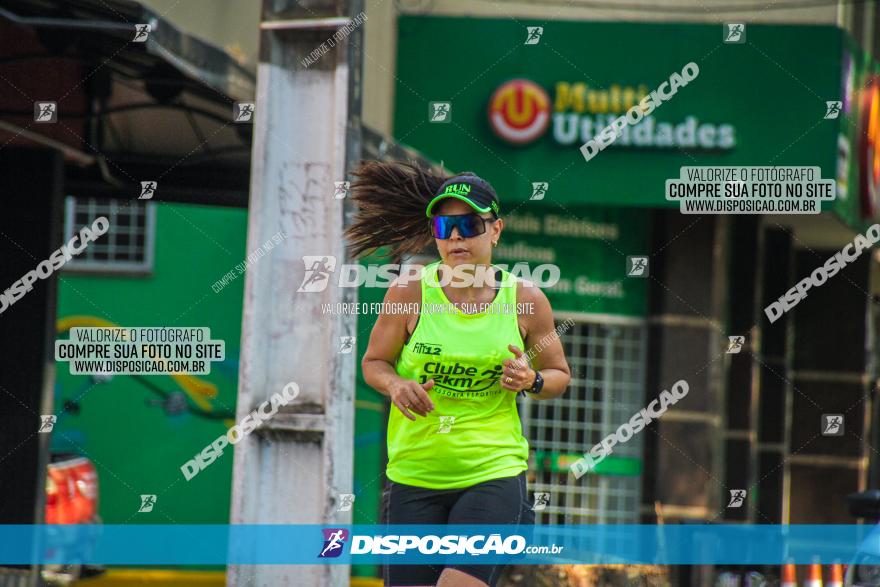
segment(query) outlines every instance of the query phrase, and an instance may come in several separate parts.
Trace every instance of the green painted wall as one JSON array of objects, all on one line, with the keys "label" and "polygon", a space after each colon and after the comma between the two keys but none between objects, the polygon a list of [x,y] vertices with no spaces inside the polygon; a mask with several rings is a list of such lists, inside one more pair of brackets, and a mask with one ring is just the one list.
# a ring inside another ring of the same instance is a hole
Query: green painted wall
[{"label": "green painted wall", "polygon": [[[159,404],[168,393],[181,390],[169,376],[132,377],[118,376],[97,385],[90,376],[70,376],[68,363],[56,363],[55,411],[60,414],[52,436],[53,450],[71,450],[88,456],[97,466],[100,484],[100,515],[105,523],[138,523],[223,524],[229,521],[233,453],[229,451],[187,483],[179,467],[226,430],[233,422],[189,413],[170,415]],[[80,316],[95,317],[125,326],[210,326],[212,337],[226,341],[227,361],[213,364],[211,374],[202,378],[218,387],[218,395],[209,401],[215,413],[235,414],[244,276],[240,276],[216,294],[211,286],[246,258],[247,210],[183,205],[158,204],[154,273],[141,277],[126,275],[110,276],[64,272],[59,285],[58,319]],[[386,406],[379,394],[367,387],[358,368],[355,437],[354,523],[375,523],[378,519]],[[366,345],[373,321],[359,323],[358,364]],[[141,494],[157,494],[157,502],[152,513],[137,513]],[[353,575],[373,576],[376,568],[370,565],[354,567]],[[362,301],[381,301],[384,290],[362,293]]]},{"label": "green painted wall", "polygon": [[[115,376],[108,382],[95,384],[91,376],[69,375],[69,363],[56,363],[55,413],[61,413],[53,433],[53,448],[82,452],[97,465],[100,484],[100,514],[105,523],[228,523],[231,480],[232,456],[231,450],[187,483],[179,467],[228,428],[224,421],[187,413],[169,416],[158,402],[168,393],[181,390],[170,376]],[[217,397],[209,400],[214,412],[235,413],[244,275],[216,294],[211,285],[246,257],[246,210],[183,205],[158,204],[154,272],[146,277],[97,275],[63,272],[59,286],[58,317],[62,319],[77,315],[91,316],[126,326],[210,326],[212,338],[226,340],[226,363],[213,363],[211,374],[202,378],[218,386]],[[150,513],[137,513],[141,494],[157,494],[155,509]],[[63,412],[66,401],[77,404]]]}]

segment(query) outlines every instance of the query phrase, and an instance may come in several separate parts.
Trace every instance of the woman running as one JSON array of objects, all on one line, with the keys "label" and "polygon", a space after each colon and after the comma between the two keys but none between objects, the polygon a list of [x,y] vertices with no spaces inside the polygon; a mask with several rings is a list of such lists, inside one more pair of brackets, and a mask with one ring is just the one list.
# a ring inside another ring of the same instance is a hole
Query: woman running
[{"label": "woman running", "polygon": [[[493,247],[497,245],[503,230],[498,198],[491,184],[469,172],[446,179],[409,164],[371,162],[356,170],[351,194],[360,209],[347,234],[354,256],[387,244],[397,259],[421,252],[434,240],[440,259],[425,266],[421,278],[398,277],[385,294],[386,307],[417,308],[409,313],[380,313],[361,364],[365,382],[392,401],[387,434],[388,463],[382,504],[385,524],[535,524],[526,484],[528,450],[515,401],[518,392],[538,400],[553,399],[564,393],[571,374],[556,332],[550,302],[539,288],[491,265]],[[384,565],[385,583],[390,586],[495,587],[502,565],[457,565]],[[530,366],[526,349],[536,350]]]}]

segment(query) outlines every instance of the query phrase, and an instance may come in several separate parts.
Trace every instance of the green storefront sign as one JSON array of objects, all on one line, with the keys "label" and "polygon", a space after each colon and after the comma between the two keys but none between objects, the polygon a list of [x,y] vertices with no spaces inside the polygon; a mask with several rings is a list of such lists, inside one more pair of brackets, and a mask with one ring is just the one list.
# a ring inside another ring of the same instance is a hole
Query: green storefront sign
[{"label": "green storefront sign", "polygon": [[[630,23],[547,21],[537,42],[526,44],[526,24],[517,20],[412,16],[400,17],[394,136],[454,170],[472,170],[492,181],[508,211],[512,200],[529,207],[535,183],[547,183],[543,203],[561,214],[574,204],[652,207],[677,206],[664,198],[664,180],[677,177],[683,165],[781,165],[820,166],[824,178],[836,178],[840,119],[825,119],[826,101],[840,99],[843,32],[831,26],[749,24],[746,44],[723,43],[723,24]],[[579,147],[652,91],[670,94],[670,78],[691,62],[699,68],[697,76],[676,91],[639,124],[628,129],[610,145],[587,162]],[[427,114],[430,103],[449,103],[449,121],[440,125]]]},{"label": "green storefront sign", "polygon": [[[394,136],[455,171],[471,170],[491,180],[499,194],[507,224],[495,257],[498,263],[557,263],[562,278],[556,287],[544,289],[556,310],[644,316],[646,281],[625,277],[626,257],[647,252],[649,209],[679,206],[665,199],[665,181],[679,176],[681,166],[819,166],[822,178],[836,178],[845,191],[843,199],[825,204],[853,227],[859,220],[857,125],[853,124],[859,96],[840,118],[826,118],[827,103],[844,96],[849,38],[834,26],[748,24],[746,43],[724,43],[723,24],[631,23],[546,21],[537,39],[517,20],[421,16],[400,17]],[[606,126],[657,90],[665,98],[640,123],[628,128],[610,145],[587,160],[580,148]],[[866,79],[869,59],[857,54],[853,60],[857,85]],[[843,143],[851,144],[849,158],[840,156]],[[812,48],[810,59],[803,59],[804,47]],[[443,112],[432,114],[437,104],[445,104]]]},{"label": "green storefront sign", "polygon": [[508,265],[508,270],[514,271],[518,264],[527,263],[530,273],[520,273],[525,277],[532,275],[535,281],[545,281],[551,276],[540,268],[547,263],[559,267],[559,278],[554,285],[543,288],[555,311],[642,316],[645,312],[645,279],[626,277],[626,257],[645,254],[647,227],[647,212],[636,210],[576,206],[565,211],[555,206],[531,205],[517,208],[515,212],[504,217],[503,236],[493,255],[493,262]]}]

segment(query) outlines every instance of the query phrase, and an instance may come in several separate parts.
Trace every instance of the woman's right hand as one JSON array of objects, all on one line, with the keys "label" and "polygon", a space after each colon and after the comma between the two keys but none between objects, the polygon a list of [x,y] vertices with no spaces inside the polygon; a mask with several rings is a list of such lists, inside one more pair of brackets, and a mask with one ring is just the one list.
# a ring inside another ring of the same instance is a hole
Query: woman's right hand
[{"label": "woman's right hand", "polygon": [[433,378],[422,385],[416,381],[399,378],[389,384],[387,391],[392,403],[409,419],[414,421],[416,419],[410,412],[410,411],[424,417],[435,408],[427,392],[432,388],[434,384]]}]

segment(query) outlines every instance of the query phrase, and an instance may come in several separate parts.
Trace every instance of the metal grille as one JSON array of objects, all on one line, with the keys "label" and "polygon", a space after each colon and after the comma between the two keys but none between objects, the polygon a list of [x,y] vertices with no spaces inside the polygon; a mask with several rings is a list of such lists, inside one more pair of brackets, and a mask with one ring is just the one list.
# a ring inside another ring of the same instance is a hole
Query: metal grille
[{"label": "metal grille", "polygon": [[152,270],[155,232],[155,209],[154,204],[142,201],[100,200],[93,198],[81,198],[67,196],[65,208],[65,242],[85,226],[91,226],[95,219],[104,215],[109,221],[109,231],[90,244],[80,254],[73,258],[65,265],[65,269],[80,271],[144,273]]},{"label": "metal grille", "polygon": [[[641,476],[585,474],[579,480],[569,473],[568,467],[548,466],[557,459],[545,455],[579,457],[645,406],[644,377],[646,330],[641,321],[595,321],[582,319],[561,336],[567,360],[572,371],[572,381],[563,397],[550,401],[525,401],[521,406],[524,429],[533,451],[545,457],[535,467],[536,478],[531,488],[535,492],[550,492],[549,502],[543,510],[536,513],[540,524],[595,524],[638,523],[641,500]],[[614,446],[612,456],[643,460],[641,432],[625,443]]]}]

